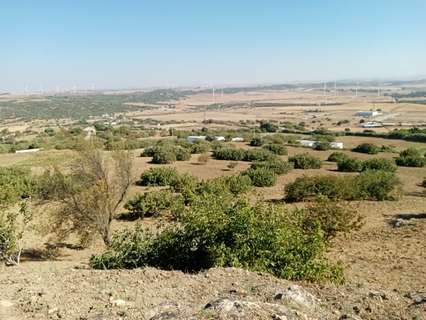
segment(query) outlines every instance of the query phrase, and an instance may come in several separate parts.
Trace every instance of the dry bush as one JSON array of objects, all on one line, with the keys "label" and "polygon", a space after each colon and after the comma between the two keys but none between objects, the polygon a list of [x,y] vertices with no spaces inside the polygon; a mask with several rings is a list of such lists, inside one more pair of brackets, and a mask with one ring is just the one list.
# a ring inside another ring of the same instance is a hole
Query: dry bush
[{"label": "dry bush", "polygon": [[86,143],[77,153],[77,157],[67,172],[56,167],[45,172],[40,181],[43,199],[53,201],[56,206],[52,216],[51,229],[61,240],[74,233],[79,237],[81,244],[86,245],[97,235],[101,236],[104,243],[109,246],[111,239],[110,225],[118,209],[125,199],[128,190],[132,183],[132,154],[128,151],[122,150],[113,152],[111,158],[106,158],[99,149],[95,149],[92,144]]},{"label": "dry bush", "polygon": [[208,153],[204,153],[199,155],[197,161],[199,161],[197,162],[201,164],[205,164],[209,161],[209,157]]}]

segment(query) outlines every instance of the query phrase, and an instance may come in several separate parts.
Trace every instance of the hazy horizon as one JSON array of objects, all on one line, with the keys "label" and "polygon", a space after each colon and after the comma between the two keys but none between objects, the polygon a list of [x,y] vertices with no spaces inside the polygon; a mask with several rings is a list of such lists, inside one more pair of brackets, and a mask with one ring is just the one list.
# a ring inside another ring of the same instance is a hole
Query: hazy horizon
[{"label": "hazy horizon", "polygon": [[3,48],[0,52],[0,91],[49,91],[71,89],[129,89],[133,88],[244,85],[352,79],[416,79],[426,76],[426,41],[422,41],[426,32],[426,21],[423,16],[426,11],[426,2],[417,0],[340,1],[335,0],[315,1],[271,1],[267,3],[240,1],[217,1],[209,3],[196,1],[175,2],[169,1],[60,1],[46,0],[34,2],[28,0],[5,3],[0,14],[0,29],[4,31],[2,38]]}]

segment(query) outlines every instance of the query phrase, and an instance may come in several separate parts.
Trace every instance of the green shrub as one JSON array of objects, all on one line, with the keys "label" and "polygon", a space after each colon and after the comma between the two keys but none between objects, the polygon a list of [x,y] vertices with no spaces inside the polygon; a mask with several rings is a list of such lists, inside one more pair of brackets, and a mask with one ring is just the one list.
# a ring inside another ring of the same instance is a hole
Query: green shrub
[{"label": "green shrub", "polygon": [[413,167],[424,167],[426,164],[426,160],[425,158],[417,157],[407,156],[405,157],[399,157],[395,159],[395,161],[398,166]]},{"label": "green shrub", "polygon": [[345,153],[338,151],[331,153],[327,160],[327,161],[334,162],[338,162],[340,160],[347,159],[348,157]]},{"label": "green shrub", "polygon": [[146,193],[138,194],[132,198],[125,204],[124,208],[129,211],[128,216],[133,219],[148,217],[153,216],[157,216],[165,210],[170,210],[173,214],[173,209],[182,210],[183,204],[183,199],[182,195],[177,195],[168,190],[160,190],[162,191],[150,192]]},{"label": "green shrub", "polygon": [[286,197],[286,201],[292,202],[312,199],[320,195],[325,196],[330,199],[337,200],[392,200],[396,198],[400,182],[393,172],[377,171],[369,170],[361,173],[357,176],[337,176],[333,175],[315,176],[306,176],[297,178],[294,182],[286,185],[285,189]]},{"label": "green shrub", "polygon": [[260,137],[254,137],[250,142],[250,146],[262,146],[264,144],[264,140]]},{"label": "green shrub", "polygon": [[381,150],[381,148],[374,144],[370,143],[363,143],[352,149],[352,151],[362,153],[372,154],[376,154],[380,152]]},{"label": "green shrub", "polygon": [[278,126],[270,122],[261,122],[260,127],[261,130],[265,132],[270,132],[268,133],[276,132],[278,130]]},{"label": "green shrub", "polygon": [[264,145],[263,146],[262,148],[269,151],[274,154],[279,155],[287,155],[288,153],[287,148],[284,146],[280,144],[272,143]]},{"label": "green shrub", "polygon": [[16,248],[16,242],[17,242],[15,229],[13,225],[9,223],[5,213],[4,215],[2,212],[0,215],[0,261],[5,261],[15,252]]},{"label": "green shrub", "polygon": [[235,195],[241,194],[249,192],[252,188],[252,182],[249,176],[240,175],[238,176],[234,176],[226,177],[224,178],[226,182],[231,193]]},{"label": "green shrub", "polygon": [[152,163],[159,164],[169,164],[174,162],[177,160],[176,155],[171,149],[167,148],[159,148],[154,151],[154,153],[152,157]]},{"label": "green shrub", "polygon": [[311,227],[314,223],[319,223],[324,233],[325,237],[329,240],[335,237],[339,233],[348,233],[354,230],[359,230],[362,226],[364,222],[363,216],[348,203],[345,203],[333,201],[325,197],[319,196],[316,201],[308,205],[307,210],[308,214],[305,218],[304,223]]},{"label": "green shrub", "polygon": [[254,168],[249,168],[245,173],[245,175],[249,176],[251,180],[253,185],[257,187],[268,187],[273,186],[275,185],[277,180],[277,175],[274,173],[275,172],[264,167],[258,167],[260,168],[252,169]]},{"label": "green shrub", "polygon": [[314,144],[314,149],[316,150],[323,151],[330,150],[331,148],[331,146],[329,142],[325,141],[319,141]]},{"label": "green shrub", "polygon": [[350,158],[346,158],[339,160],[337,163],[337,170],[343,172],[358,172],[362,171],[363,167],[363,161],[358,159]]},{"label": "green shrub", "polygon": [[294,168],[299,169],[317,169],[321,168],[321,160],[318,158],[307,153],[301,153],[303,154],[298,154],[294,156],[289,158],[289,162],[293,162]]},{"label": "green shrub", "polygon": [[161,167],[157,168],[151,168],[147,170],[141,175],[141,179],[138,182],[139,185],[144,186],[167,186],[173,184],[177,180],[179,175],[175,168],[167,167]]},{"label": "green shrub", "polygon": [[426,188],[426,178],[424,178],[421,184],[422,187]]},{"label": "green shrub", "polygon": [[196,192],[198,195],[205,194],[215,194],[218,196],[225,194],[239,195],[240,194],[246,193],[251,190],[253,186],[250,177],[243,175],[238,176],[220,177],[203,182],[198,185]]},{"label": "green shrub", "polygon": [[398,195],[395,193],[398,191],[397,188],[400,184],[399,180],[393,172],[379,171],[369,170],[361,173],[356,179],[356,188],[358,193],[354,199],[367,200],[376,200],[380,201],[385,200],[394,200]]},{"label": "green shrub", "polygon": [[194,154],[202,154],[206,153],[211,150],[210,149],[211,146],[209,142],[207,141],[195,141],[190,147],[191,153]]},{"label": "green shrub", "polygon": [[341,199],[350,199],[350,194],[351,184],[353,181],[353,177],[341,177],[334,175],[325,175],[321,176],[305,176],[296,178],[294,182],[290,183],[285,186],[285,195],[286,193],[285,201],[292,202],[314,199],[318,196],[324,196],[330,199],[336,200]]},{"label": "green shrub", "polygon": [[419,150],[414,148],[409,148],[399,153],[399,157],[395,159],[395,161],[398,166],[415,167],[424,167],[426,164],[426,160]]},{"label": "green shrub", "polygon": [[242,160],[247,161],[265,161],[274,157],[274,156],[270,151],[262,149],[251,149],[245,151],[244,159]]},{"label": "green shrub", "polygon": [[244,160],[246,154],[245,150],[228,147],[219,148],[221,147],[218,148],[213,150],[213,157],[218,160],[224,160],[239,161]]},{"label": "green shrub", "polygon": [[272,171],[276,174],[279,175],[287,173],[291,170],[293,169],[293,164],[279,158],[275,158],[265,161],[255,162],[251,164],[250,168],[254,169],[263,168]]},{"label": "green shrub", "polygon": [[14,167],[4,167],[0,169],[0,208],[3,206],[7,206],[15,204],[21,199],[30,197],[36,190],[36,185],[35,180],[31,177],[31,173],[29,169]]},{"label": "green shrub", "polygon": [[419,150],[415,148],[410,147],[400,152],[399,156],[402,157],[415,157],[413,158],[419,157],[423,157],[423,155],[420,150]]},{"label": "green shrub", "polygon": [[150,146],[145,148],[144,149],[142,153],[141,152],[141,157],[152,157],[154,155],[155,151],[157,148],[158,147]]},{"label": "green shrub", "polygon": [[178,161],[186,161],[190,160],[191,156],[191,154],[189,150],[185,148],[178,146],[174,148],[174,150],[177,162]]},{"label": "green shrub", "polygon": [[372,158],[367,160],[363,161],[362,166],[362,171],[373,170],[380,170],[384,171],[395,172],[397,169],[397,167],[394,160],[390,159],[380,158]]},{"label": "green shrub", "polygon": [[102,254],[92,257],[90,263],[92,267],[100,269],[111,268],[132,268],[148,266],[169,270],[174,269],[193,272],[213,267],[233,267],[244,268],[255,271],[268,272],[279,277],[294,280],[303,280],[314,281],[327,280],[342,281],[342,271],[340,267],[330,265],[325,259],[326,241],[318,224],[307,226],[304,222],[305,210],[288,211],[283,205],[260,203],[253,207],[247,200],[231,197],[223,198],[213,194],[208,196],[197,197],[184,213],[179,222],[179,226],[171,225],[157,235],[147,234],[140,226],[133,231],[123,231],[113,237],[112,245]]}]

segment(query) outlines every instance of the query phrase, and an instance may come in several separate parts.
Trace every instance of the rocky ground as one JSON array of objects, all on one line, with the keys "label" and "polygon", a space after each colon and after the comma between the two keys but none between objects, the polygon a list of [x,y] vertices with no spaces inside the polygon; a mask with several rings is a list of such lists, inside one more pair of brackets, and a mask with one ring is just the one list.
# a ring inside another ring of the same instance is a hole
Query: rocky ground
[{"label": "rocky ground", "polygon": [[287,319],[426,319],[426,294],[419,292],[404,293],[397,290],[389,291],[361,285],[346,284],[342,286],[298,284],[275,278],[266,274],[260,274],[238,269],[229,269],[218,268],[195,274],[186,274],[175,271],[162,271],[151,268],[132,270],[118,270],[106,271],[92,270],[83,264],[73,264],[59,261],[53,262],[27,262],[18,267],[3,269],[0,275],[1,296],[0,303],[0,320],[47,319],[107,320],[120,319]]}]

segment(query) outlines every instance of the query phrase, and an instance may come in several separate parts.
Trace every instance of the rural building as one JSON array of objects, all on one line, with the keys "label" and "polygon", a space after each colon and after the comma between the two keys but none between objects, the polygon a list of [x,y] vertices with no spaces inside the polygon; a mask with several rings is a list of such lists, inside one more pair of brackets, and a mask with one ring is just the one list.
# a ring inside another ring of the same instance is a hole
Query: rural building
[{"label": "rural building", "polygon": [[318,141],[308,140],[298,140],[299,144],[304,147],[314,147],[316,142]]},{"label": "rural building", "polygon": [[32,153],[39,152],[40,150],[39,148],[35,148],[33,149],[28,149],[20,150],[16,150],[15,153]]},{"label": "rural building", "polygon": [[226,140],[224,136],[215,136],[214,140],[217,141],[225,141]]},{"label": "rural building", "polygon": [[333,149],[343,149],[344,145],[343,146],[343,142],[330,142],[330,147]]},{"label": "rural building", "polygon": [[189,143],[193,143],[197,141],[202,141],[206,140],[206,136],[189,136],[188,135],[187,140]]},{"label": "rural building", "polygon": [[365,118],[374,117],[380,115],[381,113],[377,111],[359,111],[354,115]]},{"label": "rural building", "polygon": [[235,137],[230,140],[233,142],[244,142],[244,138],[240,137]]},{"label": "rural building", "polygon": [[380,123],[376,122],[367,122],[360,125],[362,126],[360,127],[365,128],[377,128],[382,127],[384,126]]},{"label": "rural building", "polygon": [[[318,142],[319,141],[309,140],[298,140],[299,144],[304,147],[308,147],[313,148]],[[333,149],[343,149],[344,145],[343,142],[330,142],[330,147]]]}]

